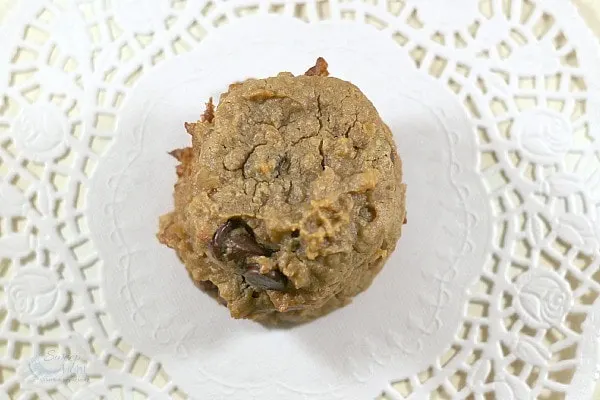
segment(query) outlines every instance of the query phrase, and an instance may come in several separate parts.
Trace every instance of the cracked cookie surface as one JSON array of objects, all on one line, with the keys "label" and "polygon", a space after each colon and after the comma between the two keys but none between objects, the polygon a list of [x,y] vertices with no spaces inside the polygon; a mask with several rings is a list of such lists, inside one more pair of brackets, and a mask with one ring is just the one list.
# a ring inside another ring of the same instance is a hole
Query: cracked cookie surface
[{"label": "cracked cookie surface", "polygon": [[402,167],[389,128],[384,124],[370,101],[351,83],[327,75],[326,63],[321,59],[305,75],[297,76],[287,73],[264,79],[251,79],[230,86],[214,111],[211,101],[199,122],[185,124],[193,146],[171,152],[179,161],[174,211],[161,217],[158,237],[161,242],[176,250],[194,281],[202,286],[209,285],[235,318],[249,318],[265,322],[305,322],[348,303],[352,297],[368,287],[395,247],[405,218],[405,186],[402,182]]}]

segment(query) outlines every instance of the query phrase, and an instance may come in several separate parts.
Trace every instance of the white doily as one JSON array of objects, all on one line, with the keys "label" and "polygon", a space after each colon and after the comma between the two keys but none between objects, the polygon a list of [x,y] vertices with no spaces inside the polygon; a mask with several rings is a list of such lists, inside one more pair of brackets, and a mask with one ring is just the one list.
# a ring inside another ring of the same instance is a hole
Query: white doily
[{"label": "white doily", "polygon": [[[460,398],[487,399],[590,398],[600,373],[600,162],[600,57],[598,44],[569,2],[562,0],[526,1],[315,1],[289,2],[165,0],[148,5],[141,1],[36,1],[13,6],[0,29],[0,94],[0,277],[3,289],[0,299],[0,391],[16,397],[94,398],[136,395],[155,398],[243,399],[369,399],[384,393],[387,399]],[[165,153],[188,142],[182,123],[197,119],[207,98],[223,91],[234,80],[272,75],[283,69],[301,74],[318,56],[326,57],[333,75],[356,83],[374,103],[394,133],[405,167],[408,195],[409,223],[395,253],[373,285],[349,306],[312,323],[289,330],[268,330],[251,322],[230,320],[227,311],[193,287],[175,255],[154,240],[158,216],[170,208],[175,163]]]}]

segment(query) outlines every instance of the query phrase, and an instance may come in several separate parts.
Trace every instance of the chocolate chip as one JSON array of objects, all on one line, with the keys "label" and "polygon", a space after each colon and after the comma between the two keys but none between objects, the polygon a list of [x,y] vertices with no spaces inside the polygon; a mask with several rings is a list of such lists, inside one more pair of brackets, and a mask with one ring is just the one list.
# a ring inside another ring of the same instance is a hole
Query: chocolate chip
[{"label": "chocolate chip", "polygon": [[260,266],[253,264],[249,264],[246,271],[243,274],[245,281],[256,289],[265,290],[285,291],[287,284],[287,278],[284,274],[277,270],[273,270],[265,274],[260,274]]},{"label": "chocolate chip", "polygon": [[258,243],[252,230],[243,220],[235,218],[229,220],[218,228],[213,236],[211,243],[211,248],[215,257],[220,260],[240,262],[251,256],[270,256],[273,251]]},{"label": "chocolate chip", "polygon": [[255,235],[251,228],[242,220],[238,218],[232,218],[218,228],[213,236],[210,246],[212,252],[216,258],[222,261],[235,261],[241,270],[242,275],[247,283],[256,289],[261,290],[268,290],[285,291],[287,284],[287,277],[278,270],[274,270],[264,274],[260,274],[260,268],[258,265],[246,262],[247,257],[260,256],[269,257],[275,251],[257,242]]}]

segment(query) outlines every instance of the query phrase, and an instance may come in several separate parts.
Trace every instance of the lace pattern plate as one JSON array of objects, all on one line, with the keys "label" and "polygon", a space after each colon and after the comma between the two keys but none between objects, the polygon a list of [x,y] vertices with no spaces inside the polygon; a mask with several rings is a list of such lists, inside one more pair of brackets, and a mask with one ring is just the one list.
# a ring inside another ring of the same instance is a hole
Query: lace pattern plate
[{"label": "lace pattern plate", "polygon": [[[459,6],[443,0],[255,2],[251,1],[161,1],[150,7],[139,1],[35,1],[13,7],[0,32],[7,46],[0,48],[0,91],[5,94],[0,105],[0,273],[3,291],[0,300],[0,391],[19,398],[109,398],[134,394],[151,398],[290,399],[443,398],[590,399],[599,372],[600,295],[600,93],[598,44],[569,2],[559,0],[461,1]],[[187,144],[181,123],[197,119],[205,100],[223,91],[228,83],[252,76],[269,76],[286,69],[299,74],[320,54],[329,61],[333,75],[355,82],[374,103],[394,133],[404,163],[409,192],[409,224],[396,252],[372,287],[349,306],[318,321],[290,331],[269,331],[249,322],[229,320],[227,313],[192,286],[175,255],[155,242],[156,217],[170,208],[174,165],[165,151]]]}]

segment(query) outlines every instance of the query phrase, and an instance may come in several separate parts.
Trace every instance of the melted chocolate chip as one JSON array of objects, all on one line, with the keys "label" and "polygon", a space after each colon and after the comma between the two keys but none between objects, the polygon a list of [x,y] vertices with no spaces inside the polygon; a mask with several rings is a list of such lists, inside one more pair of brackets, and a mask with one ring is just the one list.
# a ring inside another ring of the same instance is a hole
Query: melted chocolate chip
[{"label": "melted chocolate chip", "polygon": [[222,261],[233,261],[237,263],[246,282],[257,290],[271,290],[282,291],[286,290],[287,282],[287,277],[276,269],[265,274],[261,274],[259,265],[247,263],[247,257],[263,256],[268,257],[272,255],[273,251],[257,241],[253,231],[244,221],[238,218],[232,218],[218,228],[213,236],[210,246],[212,252],[216,258]]},{"label": "melted chocolate chip", "polygon": [[259,266],[254,264],[246,265],[247,269],[243,274],[245,281],[256,289],[265,290],[285,291],[287,284],[287,277],[278,270],[271,271],[265,274],[261,274]]},{"label": "melted chocolate chip", "polygon": [[215,257],[220,260],[230,261],[231,260],[239,262],[244,261],[246,257],[257,256],[270,256],[272,251],[258,243],[252,230],[245,222],[239,219],[231,219],[219,227],[216,231],[211,242],[211,248]]}]

